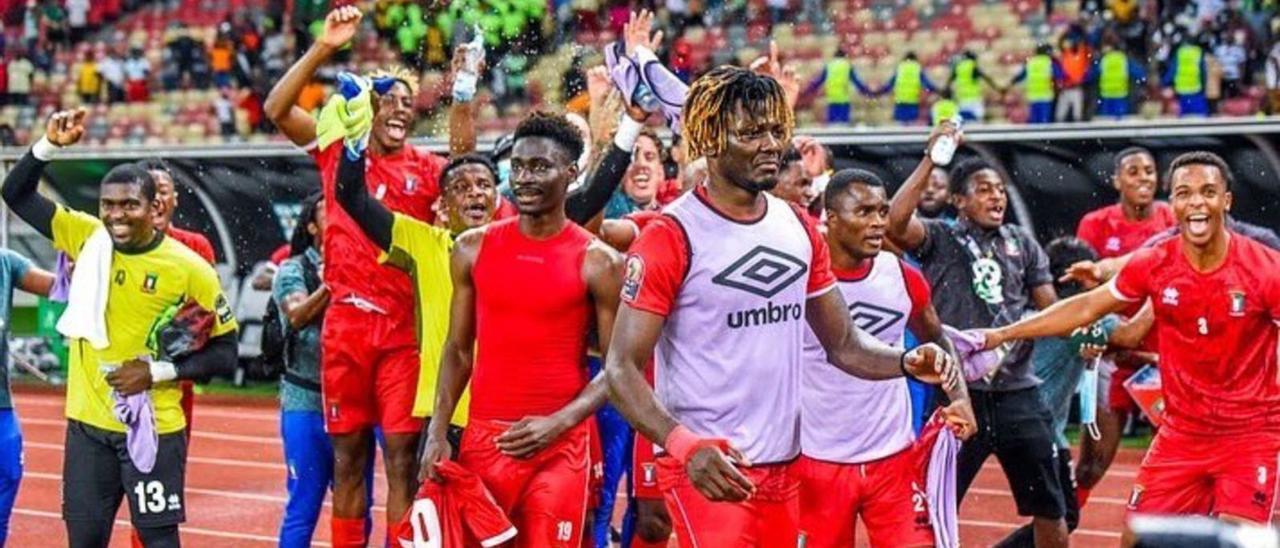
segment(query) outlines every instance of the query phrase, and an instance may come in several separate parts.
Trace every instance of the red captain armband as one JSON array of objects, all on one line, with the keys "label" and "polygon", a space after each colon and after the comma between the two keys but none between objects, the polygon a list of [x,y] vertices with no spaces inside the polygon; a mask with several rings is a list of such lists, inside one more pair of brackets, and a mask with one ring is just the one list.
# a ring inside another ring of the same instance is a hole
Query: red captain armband
[{"label": "red captain armband", "polygon": [[727,450],[728,444],[727,440],[712,438],[701,438],[685,427],[680,425],[670,432],[664,441],[663,445],[667,453],[681,464],[686,464],[697,451],[705,447],[719,447],[723,452]]}]

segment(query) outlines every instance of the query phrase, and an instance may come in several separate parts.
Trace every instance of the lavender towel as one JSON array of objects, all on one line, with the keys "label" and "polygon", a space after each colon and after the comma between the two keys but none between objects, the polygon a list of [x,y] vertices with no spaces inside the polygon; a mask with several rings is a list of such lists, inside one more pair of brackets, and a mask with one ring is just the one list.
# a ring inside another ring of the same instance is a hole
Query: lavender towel
[{"label": "lavender towel", "polygon": [[158,448],[158,435],[155,424],[153,407],[148,390],[139,393],[123,397],[113,391],[114,405],[113,410],[116,418],[126,426],[126,444],[128,453],[136,468],[144,474],[150,473],[155,465]]},{"label": "lavender towel", "polygon": [[953,548],[959,546],[958,526],[958,511],[956,477],[957,459],[961,443],[949,428],[941,427],[930,449],[930,460],[927,467],[926,482],[926,495],[929,500],[928,508],[935,537],[935,546],[941,548]]},{"label": "lavender towel", "polygon": [[644,84],[652,92],[667,123],[676,134],[681,133],[681,114],[688,91],[688,86],[659,61],[655,53],[643,47],[638,47],[633,58],[625,55],[625,45],[621,42],[615,42],[605,47],[605,62],[611,78],[629,104],[634,100],[637,88]]},{"label": "lavender towel", "polygon": [[51,301],[56,302],[66,303],[69,297],[72,271],[72,264],[68,255],[63,252],[59,252],[57,256],[57,262],[54,282],[52,286],[48,297]]},{"label": "lavender towel", "polygon": [[950,326],[943,324],[944,333],[951,341],[961,360],[966,381],[972,382],[980,379],[995,371],[1004,357],[996,350],[984,350],[985,338],[981,333],[975,330],[969,330],[961,331]]}]

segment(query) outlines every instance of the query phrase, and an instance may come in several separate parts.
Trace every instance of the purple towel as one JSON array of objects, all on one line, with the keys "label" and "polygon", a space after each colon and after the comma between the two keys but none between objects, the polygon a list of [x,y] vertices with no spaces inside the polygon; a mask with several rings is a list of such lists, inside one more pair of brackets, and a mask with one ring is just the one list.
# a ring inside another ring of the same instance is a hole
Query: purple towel
[{"label": "purple towel", "polygon": [[958,523],[958,502],[956,480],[956,473],[958,454],[961,444],[952,431],[941,424],[936,415],[935,422],[927,427],[939,429],[930,447],[924,448],[930,455],[926,475],[926,494],[929,503],[928,508],[935,537],[935,546],[941,548],[953,548],[959,546]]},{"label": "purple towel", "polygon": [[605,48],[605,62],[611,78],[628,103],[633,103],[637,88],[644,84],[652,92],[667,123],[676,134],[681,133],[681,114],[688,90],[688,86],[666,67],[661,62],[653,52],[643,47],[638,48],[634,57],[626,57],[625,46],[622,42],[614,42]]},{"label": "purple towel", "polygon": [[961,331],[950,326],[943,324],[944,333],[951,341],[961,359],[966,381],[972,382],[981,379],[994,372],[998,367],[1003,359],[1002,353],[998,349],[984,350],[985,338],[978,330],[969,330]]},{"label": "purple towel", "polygon": [[48,296],[49,300],[56,302],[66,303],[68,299],[70,290],[71,278],[73,266],[68,255],[63,252],[59,252],[57,256],[57,262],[55,274],[55,279]]},{"label": "purple towel", "polygon": [[116,418],[126,426],[126,444],[128,453],[136,468],[144,474],[150,473],[155,465],[158,448],[158,437],[154,417],[154,412],[148,390],[124,397],[113,391],[114,405],[113,410]]}]

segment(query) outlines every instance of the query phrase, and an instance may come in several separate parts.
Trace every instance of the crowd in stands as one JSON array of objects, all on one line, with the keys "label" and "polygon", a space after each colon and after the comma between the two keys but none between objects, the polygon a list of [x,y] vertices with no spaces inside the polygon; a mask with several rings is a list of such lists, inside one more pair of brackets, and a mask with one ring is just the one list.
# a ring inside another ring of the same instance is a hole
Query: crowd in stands
[{"label": "crowd in stands", "polygon": [[[802,125],[927,123],[933,114],[959,114],[989,122],[1081,121],[1100,116],[1250,115],[1280,111],[1280,46],[1276,42],[1276,4],[1265,0],[1092,0],[1056,5],[1050,0],[895,0],[665,0],[654,7],[666,36],[660,57],[681,77],[689,81],[720,63],[742,64],[758,56],[772,40],[808,87],[797,114]],[[322,29],[323,16],[338,0],[0,0],[5,29],[0,67],[0,144],[28,143],[32,128],[53,109],[91,104],[95,110],[88,140],[91,144],[192,143],[277,139],[262,113],[262,100],[269,88]],[[375,0],[359,2],[373,15],[364,21],[370,31],[342,57],[340,66],[360,70],[392,64],[408,66],[422,75],[416,106],[424,116],[420,135],[441,124],[445,73],[453,51],[479,34],[487,52],[478,122],[482,134],[507,132],[515,119],[542,104],[565,104],[586,114],[585,70],[601,62],[600,48],[619,36],[632,3],[602,0],[455,0],[448,2]],[[330,87],[334,70],[324,72],[299,101],[308,111],[317,108]]]}]

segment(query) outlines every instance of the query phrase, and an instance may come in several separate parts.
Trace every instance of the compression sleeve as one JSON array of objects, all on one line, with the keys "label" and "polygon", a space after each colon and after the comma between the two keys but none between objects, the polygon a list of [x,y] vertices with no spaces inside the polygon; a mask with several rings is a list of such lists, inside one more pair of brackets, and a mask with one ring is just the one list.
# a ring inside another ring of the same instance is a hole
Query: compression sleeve
[{"label": "compression sleeve", "polygon": [[47,162],[39,158],[32,152],[28,152],[15,164],[6,177],[0,192],[5,202],[17,215],[47,238],[52,239],[52,222],[55,210],[55,204],[37,192],[40,177]]},{"label": "compression sleeve", "polygon": [[392,233],[393,217],[391,212],[368,193],[365,181],[365,172],[366,156],[362,155],[354,161],[344,153],[342,153],[336,177],[336,190],[337,198],[341,206],[369,238],[383,250],[389,249],[392,242]]},{"label": "compression sleeve", "polygon": [[603,210],[621,182],[631,162],[632,152],[622,149],[615,143],[610,145],[608,151],[584,185],[568,196],[566,200],[566,213],[568,218],[579,225],[585,224]]}]

